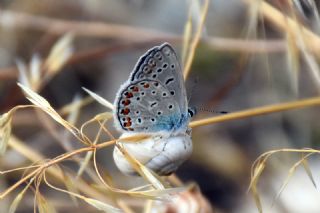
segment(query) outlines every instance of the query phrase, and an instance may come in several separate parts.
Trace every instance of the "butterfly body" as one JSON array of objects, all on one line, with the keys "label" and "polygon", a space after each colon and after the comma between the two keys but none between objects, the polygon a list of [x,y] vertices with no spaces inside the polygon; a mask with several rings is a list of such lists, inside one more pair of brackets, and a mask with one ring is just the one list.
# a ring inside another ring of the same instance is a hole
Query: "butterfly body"
[{"label": "butterfly body", "polygon": [[[119,138],[123,138],[138,134],[145,134],[150,135],[149,139],[137,143],[127,142],[123,140],[119,141],[128,152],[140,162],[160,175],[167,175],[175,171],[190,155],[192,151],[191,131],[188,125],[190,118],[182,72],[175,53],[172,47],[169,44],[165,43],[151,49],[140,58],[129,78],[120,88],[115,101],[116,110],[114,114],[116,126],[124,134]],[[128,161],[116,147],[114,151],[114,157],[116,164],[121,171],[126,174],[133,174],[134,170]]]}]

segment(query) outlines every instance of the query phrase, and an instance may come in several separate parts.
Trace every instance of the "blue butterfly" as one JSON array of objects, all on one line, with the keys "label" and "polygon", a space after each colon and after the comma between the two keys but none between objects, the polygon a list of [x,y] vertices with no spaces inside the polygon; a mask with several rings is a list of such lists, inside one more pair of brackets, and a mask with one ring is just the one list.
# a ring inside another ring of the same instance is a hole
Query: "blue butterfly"
[{"label": "blue butterfly", "polygon": [[[129,78],[120,88],[115,101],[115,109],[114,116],[117,129],[123,132],[121,138],[143,133],[152,135],[151,139],[140,143],[133,144],[121,142],[130,154],[146,166],[160,175],[168,175],[175,171],[190,155],[192,151],[191,130],[188,126],[190,118],[194,115],[195,109],[188,108],[188,104],[182,71],[178,62],[177,56],[170,44],[165,43],[160,46],[154,47],[145,53],[138,61]],[[114,153],[114,157],[116,164],[121,171],[126,174],[133,174],[134,170],[116,147]]]}]

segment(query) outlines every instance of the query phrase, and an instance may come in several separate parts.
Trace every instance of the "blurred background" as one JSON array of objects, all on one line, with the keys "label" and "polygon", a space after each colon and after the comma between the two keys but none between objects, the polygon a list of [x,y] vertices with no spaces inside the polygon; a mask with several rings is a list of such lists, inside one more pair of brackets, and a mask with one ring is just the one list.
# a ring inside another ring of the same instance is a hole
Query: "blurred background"
[{"label": "blurred background", "polygon": [[[149,49],[164,42],[171,43],[183,64],[183,38],[186,34],[186,25],[191,22],[193,36],[199,24],[204,1],[190,0],[163,1],[149,0],[46,0],[42,1],[26,0],[0,0],[0,109],[2,114],[18,105],[29,103],[17,85],[20,71],[33,65],[39,67],[41,74],[33,88],[47,100],[65,118],[69,118],[63,108],[75,100],[86,99],[87,95],[81,87],[89,88],[112,103],[119,88],[127,79],[139,57]],[[253,0],[211,0],[202,34],[186,84],[190,106],[201,108],[194,120],[217,116],[212,110],[232,112],[278,103],[318,96],[320,89],[318,56],[320,43],[312,43],[318,40],[319,24],[317,6],[313,0],[271,0],[267,1]],[[195,201],[204,212],[258,212],[254,199],[247,191],[250,183],[251,167],[255,159],[266,151],[284,148],[318,148],[320,135],[319,126],[319,108],[312,107],[198,127],[192,129],[194,150],[191,158],[177,171],[176,176],[184,183],[196,183],[201,191]],[[15,112],[12,123],[12,137],[6,152],[0,157],[0,170],[7,170],[30,165],[44,159],[49,159],[82,146],[62,128],[46,115],[30,108]],[[320,212],[319,200],[320,195],[302,166],[298,167],[280,196],[272,203],[289,173],[290,168],[302,158],[300,153],[282,153],[273,155],[268,161],[259,181],[258,187],[263,209],[267,212]],[[117,188],[129,189],[146,183],[141,178],[123,176],[115,166],[112,157],[112,146],[98,152],[97,158],[102,171]],[[85,203],[74,204],[67,195],[42,185],[39,190],[54,207],[56,212],[100,212]],[[87,101],[78,113],[75,123],[78,127],[97,114],[109,110],[94,101]],[[34,200],[34,190],[28,190],[16,211],[20,213],[33,212]],[[21,171],[0,176],[0,188],[2,192],[25,175]],[[7,212],[13,200],[26,184],[26,183],[0,201],[0,212]],[[145,199],[126,198],[126,202],[136,212],[143,212]],[[319,157],[310,156],[309,164],[315,183],[319,183],[318,171]],[[61,164],[61,168],[75,175],[79,166],[71,160]],[[274,15],[270,7],[281,14],[279,21],[290,23],[285,17],[290,17],[300,28],[289,24],[282,26],[273,19]],[[85,132],[92,139],[97,133],[98,125],[89,125]],[[300,30],[304,25],[308,31],[310,38],[305,40]],[[107,125],[115,136],[119,136],[109,121]],[[83,178],[89,182],[91,173],[87,171]],[[52,177],[52,182],[61,186],[61,181]],[[179,212],[175,211],[155,209],[153,212]],[[78,160],[82,160],[85,155],[79,155]],[[106,197],[111,197],[108,193],[103,192]]]}]

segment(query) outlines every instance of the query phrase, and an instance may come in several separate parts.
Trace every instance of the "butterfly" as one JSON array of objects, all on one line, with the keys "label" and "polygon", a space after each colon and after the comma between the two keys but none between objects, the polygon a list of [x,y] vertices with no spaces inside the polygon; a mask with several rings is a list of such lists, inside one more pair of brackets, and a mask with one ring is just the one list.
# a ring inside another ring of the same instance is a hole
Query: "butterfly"
[{"label": "butterfly", "polygon": [[[188,107],[188,104],[182,71],[175,52],[170,44],[165,43],[149,50],[139,59],[128,80],[120,87],[114,103],[115,108],[114,113],[115,127],[122,132],[121,138],[141,134],[149,134],[150,138],[137,143],[119,141],[129,154],[134,157],[141,163],[159,175],[169,175],[177,170],[180,165],[189,158],[192,152],[191,130],[188,126],[190,118],[195,114],[195,110]],[[115,163],[122,173],[131,175],[137,173],[116,146],[113,153]]]}]

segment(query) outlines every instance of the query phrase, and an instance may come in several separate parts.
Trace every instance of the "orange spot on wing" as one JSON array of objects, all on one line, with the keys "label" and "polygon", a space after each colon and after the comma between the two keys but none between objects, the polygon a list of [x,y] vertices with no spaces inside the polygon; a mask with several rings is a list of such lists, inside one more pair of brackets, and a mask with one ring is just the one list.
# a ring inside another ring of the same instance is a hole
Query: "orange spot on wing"
[{"label": "orange spot on wing", "polygon": [[130,92],[127,92],[123,94],[127,97],[125,98],[132,98],[133,96],[134,95]]},{"label": "orange spot on wing", "polygon": [[130,122],[125,122],[124,125],[124,127],[129,127],[133,124]]},{"label": "orange spot on wing", "polygon": [[120,113],[126,115],[130,113],[130,109],[126,108],[124,109],[122,109]]},{"label": "orange spot on wing", "polygon": [[132,102],[128,99],[126,99],[121,102],[121,103],[126,106],[130,104]]},{"label": "orange spot on wing", "polygon": [[132,90],[132,91],[137,92],[139,91],[139,89],[136,85]]}]

